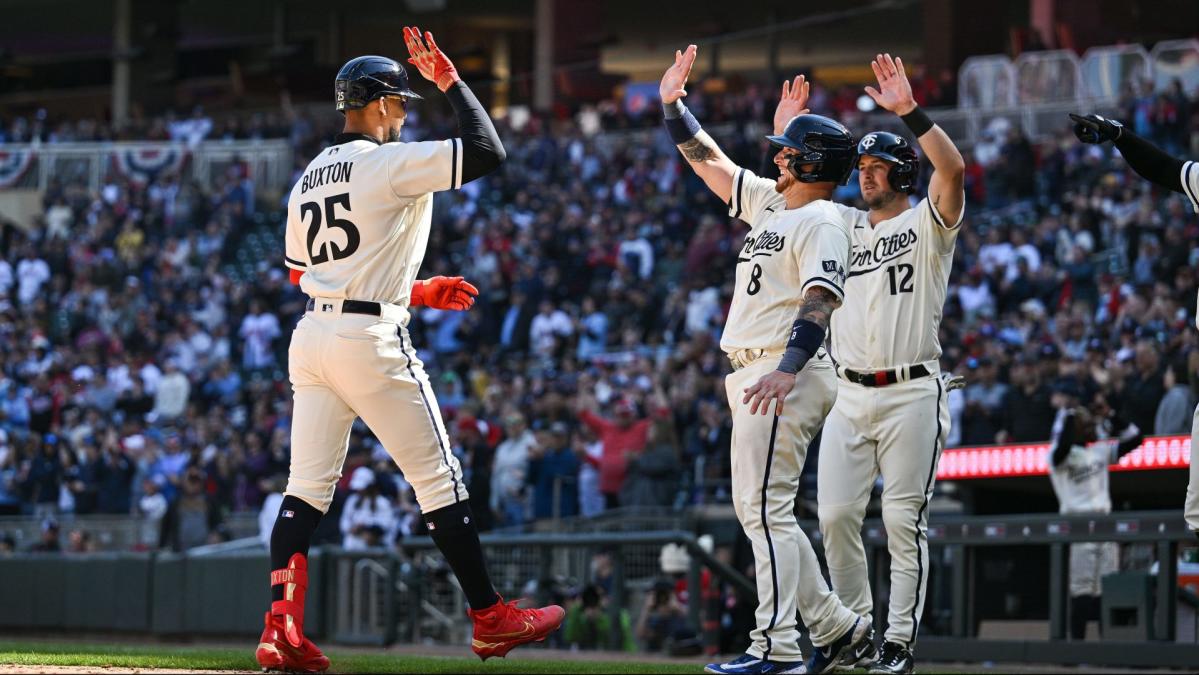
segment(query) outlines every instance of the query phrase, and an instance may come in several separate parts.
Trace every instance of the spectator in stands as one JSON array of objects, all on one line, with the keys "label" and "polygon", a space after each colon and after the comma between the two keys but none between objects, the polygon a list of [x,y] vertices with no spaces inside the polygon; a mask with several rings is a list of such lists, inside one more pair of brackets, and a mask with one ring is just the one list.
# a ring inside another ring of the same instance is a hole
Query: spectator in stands
[{"label": "spectator in stands", "polygon": [[1166,392],[1157,408],[1154,425],[1154,433],[1160,435],[1184,435],[1191,432],[1192,415],[1196,405],[1196,398],[1189,379],[1190,374],[1187,361],[1179,358],[1167,367],[1164,374],[1163,385]]},{"label": "spectator in stands", "polygon": [[4,558],[11,557],[12,554],[16,552],[16,543],[13,537],[9,534],[4,532],[0,532],[0,558]]},{"label": "spectator in stands", "polygon": [[60,527],[57,521],[52,518],[45,518],[41,524],[39,541],[31,546],[30,550],[33,552],[44,553],[57,553],[61,551],[61,547],[59,539],[60,535]]},{"label": "spectator in stands", "polygon": [[369,467],[361,466],[356,468],[351,476],[349,487],[352,493],[346,500],[340,519],[340,527],[343,537],[342,547],[348,550],[362,550],[369,547],[388,546],[395,540],[397,521],[392,501],[380,494],[380,490],[375,474]]},{"label": "spectator in stands", "polygon": [[78,528],[71,531],[68,535],[67,553],[78,554],[94,553],[98,550],[95,538],[92,533]]},{"label": "spectator in stands", "polygon": [[33,505],[33,515],[40,518],[52,516],[57,513],[63,470],[59,455],[58,438],[53,434],[46,434],[37,445],[38,449],[36,455],[26,461],[19,478],[23,482],[26,502]]},{"label": "spectator in stands", "polygon": [[1149,339],[1141,339],[1136,344],[1132,374],[1125,381],[1121,398],[1123,402],[1122,416],[1146,434],[1157,433],[1155,429],[1155,418],[1159,405],[1165,394],[1165,386],[1163,372],[1160,366],[1159,346]]},{"label": "spectator in stands", "polygon": [[274,354],[272,350],[272,344],[281,334],[278,318],[274,314],[265,312],[261,302],[256,299],[251,301],[249,313],[244,317],[238,333],[243,339],[243,367],[247,370],[256,370],[274,366]]},{"label": "spectator in stands", "polygon": [[578,477],[581,462],[571,444],[569,427],[563,422],[553,422],[548,432],[543,433],[544,439],[529,448],[528,480],[533,492],[533,515],[534,519],[567,518],[578,515],[579,500]]},{"label": "spectator in stands", "polygon": [[1042,381],[1039,369],[1031,365],[1020,355],[1010,368],[1011,385],[1003,396],[1003,424],[996,441],[1000,443],[1026,443],[1041,442],[1047,438],[1052,428],[1054,411],[1051,405],[1051,389]]},{"label": "spectator in stands", "polygon": [[161,531],[158,548],[182,552],[198,546],[214,543],[219,540],[219,528],[222,521],[221,512],[217,504],[210,500],[204,490],[205,477],[201,469],[192,466],[184,475],[177,500],[170,504],[161,522]]},{"label": "spectator in stands", "polygon": [[544,358],[551,358],[557,356],[562,352],[561,348],[564,343],[573,334],[573,325],[567,314],[560,309],[555,308],[552,302],[545,300],[541,302],[539,312],[532,320],[530,326],[529,342],[534,353]]},{"label": "spectator in stands", "polygon": [[190,394],[191,385],[186,375],[180,369],[177,361],[172,358],[166,361],[164,373],[157,384],[154,399],[154,406],[151,412],[156,420],[167,421],[177,418],[183,414],[186,408]]},{"label": "spectator in stands", "polygon": [[621,398],[615,402],[615,415],[613,419],[601,417],[593,411],[599,408],[594,396],[588,393],[581,393],[577,399],[576,406],[580,421],[591,429],[599,437],[602,444],[602,454],[598,462],[600,490],[604,497],[606,510],[620,507],[620,493],[625,481],[629,457],[643,451],[646,445],[651,420],[647,418],[638,419],[636,402],[628,398]]},{"label": "spectator in stands", "polygon": [[1001,425],[1001,415],[1004,398],[1008,390],[1008,386],[997,380],[997,368],[989,356],[976,359],[972,358],[966,362],[970,372],[966,379],[969,383],[965,389],[966,401],[966,410],[964,416],[963,442],[968,445],[992,444],[997,442],[997,434]]},{"label": "spectator in stands", "polygon": [[658,579],[648,593],[636,624],[635,635],[646,651],[655,652],[665,651],[671,653],[675,642],[686,641],[694,642],[695,634],[688,626],[686,618],[686,608],[680,604],[675,596],[673,582],[667,579]]},{"label": "spectator in stands", "polygon": [[[585,650],[610,650],[615,649],[631,653],[637,651],[628,611],[622,608],[619,611],[619,633],[615,633],[611,621],[610,613],[607,608],[607,594],[597,585],[591,584],[584,587],[578,599],[569,604],[562,634],[566,642],[572,649]],[[613,638],[617,636],[618,642]]]},{"label": "spectator in stands", "polygon": [[678,446],[672,421],[665,419],[654,419],[649,427],[645,449],[628,457],[627,476],[620,495],[620,504],[629,507],[640,507],[661,508],[673,505],[679,489],[680,465]]},{"label": "spectator in stands", "polygon": [[527,508],[526,489],[531,451],[537,446],[537,439],[527,426],[524,416],[513,411],[504,418],[505,439],[496,449],[492,470],[491,493],[491,508],[503,526],[519,526],[527,520]]}]

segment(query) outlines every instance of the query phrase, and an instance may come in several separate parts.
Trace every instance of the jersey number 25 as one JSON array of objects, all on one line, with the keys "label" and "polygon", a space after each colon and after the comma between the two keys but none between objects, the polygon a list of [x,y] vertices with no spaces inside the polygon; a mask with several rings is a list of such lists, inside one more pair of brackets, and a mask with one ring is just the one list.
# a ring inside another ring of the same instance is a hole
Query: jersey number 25
[{"label": "jersey number 25", "polygon": [[[341,205],[348,213],[351,209],[349,192],[325,197],[324,202],[323,216],[321,206],[318,202],[306,202],[301,205],[301,218],[305,220],[310,213],[312,218],[307,231],[307,246],[311,264],[316,265],[332,260],[339,260],[351,256],[360,245],[360,234],[354,223],[348,220],[336,217],[335,206]],[[331,240],[320,245],[318,250],[314,249],[314,244],[321,228],[323,222],[327,222],[328,227],[341,229],[345,232],[346,244],[344,250]]]}]

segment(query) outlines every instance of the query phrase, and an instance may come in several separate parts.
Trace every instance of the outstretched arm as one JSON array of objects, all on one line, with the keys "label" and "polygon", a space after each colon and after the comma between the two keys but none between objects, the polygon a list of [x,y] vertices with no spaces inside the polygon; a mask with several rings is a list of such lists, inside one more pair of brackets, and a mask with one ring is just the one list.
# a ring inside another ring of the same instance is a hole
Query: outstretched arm
[{"label": "outstretched arm", "polygon": [[879,85],[878,89],[868,86],[864,89],[879,106],[898,115],[915,135],[922,150],[934,168],[929,187],[929,199],[944,223],[949,226],[959,221],[964,203],[964,185],[965,165],[962,155],[948,136],[940,127],[935,125],[917,105],[901,59],[892,57],[888,54],[879,54],[871,64]]},{"label": "outstretched arm", "polygon": [[689,45],[685,52],[676,51],[675,62],[665,73],[660,84],[660,92],[665,118],[665,125],[677,147],[692,168],[712,191],[723,201],[728,202],[731,197],[733,181],[737,167],[720,149],[714,140],[700,128],[699,123],[680,100],[687,95],[685,86],[696,57],[697,45]]},{"label": "outstretched arm", "polygon": [[453,64],[437,45],[431,32],[425,31],[423,41],[419,28],[404,27],[405,42],[412,57],[408,60],[424,78],[434,83],[447,97],[455,113],[462,141],[462,184],[490,173],[500,166],[506,158],[506,153],[490,117],[473,93],[460,78]]},{"label": "outstretched arm", "polygon": [[[1082,142],[1096,144],[1111,140],[1120,151],[1125,160],[1134,171],[1144,178],[1160,186],[1176,192],[1187,192],[1182,182],[1182,172],[1184,161],[1173,157],[1132,132],[1115,120],[1110,120],[1095,114],[1084,116],[1069,114],[1070,118],[1075,122],[1074,133]],[[1187,195],[1193,199],[1199,195]]]}]

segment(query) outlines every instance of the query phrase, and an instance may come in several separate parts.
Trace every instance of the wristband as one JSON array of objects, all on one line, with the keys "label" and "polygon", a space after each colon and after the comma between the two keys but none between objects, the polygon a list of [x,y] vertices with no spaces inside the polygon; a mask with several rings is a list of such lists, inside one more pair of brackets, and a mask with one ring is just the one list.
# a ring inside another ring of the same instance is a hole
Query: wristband
[{"label": "wristband", "polygon": [[777,368],[778,371],[793,375],[799,372],[813,355],[800,347],[789,347],[785,352]]},{"label": "wristband", "polygon": [[931,130],[934,124],[925,112],[918,106],[909,113],[900,117],[900,118],[908,128],[918,138]]},{"label": "wristband", "polygon": [[680,145],[694,138],[701,129],[700,124],[692,114],[680,100],[676,100],[673,104],[663,104],[664,124],[672,140],[676,145]]}]

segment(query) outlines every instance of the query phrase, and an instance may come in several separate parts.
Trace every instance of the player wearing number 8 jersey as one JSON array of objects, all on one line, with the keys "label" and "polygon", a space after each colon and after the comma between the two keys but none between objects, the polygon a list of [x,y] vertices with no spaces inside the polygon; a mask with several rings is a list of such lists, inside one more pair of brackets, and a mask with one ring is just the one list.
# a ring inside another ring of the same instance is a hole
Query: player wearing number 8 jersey
[{"label": "player wearing number 8 jersey", "polygon": [[[853,139],[847,128],[826,117],[806,114],[807,89],[802,77],[783,85],[785,130],[771,138],[774,166],[783,171],[775,181],[734,165],[681,102],[687,77],[697,55],[692,44],[664,74],[660,87],[667,130],[692,169],[729,207],[729,214],[751,225],[736,259],[736,287],[721,343],[735,370],[726,377],[726,392],[733,416],[731,451],[732,493],[735,512],[753,548],[759,604],[748,653],[729,662],[708,664],[706,672],[733,674],[826,672],[840,663],[843,654],[871,640],[869,620],[851,613],[828,589],[812,546],[794,516],[799,482],[808,445],[825,418],[836,395],[835,375],[824,348],[828,317],[842,301],[842,286],[849,255],[849,238],[838,210],[828,199],[837,185],[845,183],[853,167]],[[797,612],[801,615],[815,648],[806,664],[800,652]]]},{"label": "player wearing number 8 jersey", "polygon": [[489,117],[429,34],[405,28],[405,40],[417,71],[446,94],[457,117],[461,138],[415,143],[399,143],[408,101],[421,98],[409,88],[405,69],[390,58],[362,56],[345,64],[335,80],[336,107],[346,115],[345,131],[307,167],[289,196],[284,260],[310,298],[307,311],[294,330],[289,350],[289,373],[294,392],[289,482],[271,537],[273,601],[256,655],[262,668],[304,672],[324,671],[330,663],[303,634],[308,542],[329,506],[345,460],[349,433],[356,417],[361,417],[402,471],[413,490],[432,538],[460,582],[474,621],[473,651],[481,657],[503,656],[515,646],[542,639],[562,623],[563,608],[519,609],[498,597],[488,575],[459,463],[452,452],[429,379],[408,335],[409,307],[438,293],[437,306],[460,309],[470,306],[469,284],[413,285],[430,236],[432,192],[454,189],[499,167],[505,153]]},{"label": "player wearing number 8 jersey", "polygon": [[961,381],[940,379],[938,331],[964,202],[964,161],[950,139],[916,107],[901,61],[881,54],[872,64],[880,89],[866,88],[880,106],[902,116],[934,168],[927,197],[909,208],[909,195],[914,192],[919,167],[916,152],[904,138],[884,131],[865,134],[858,145],[859,185],[870,212],[840,207],[851,228],[852,252],[843,305],[831,319],[830,351],[838,373],[838,398],[822,432],[818,473],[819,516],[832,587],[851,610],[867,615],[873,608],[861,528],[872,488],[880,473],[883,479],[882,512],[891,560],[888,623],[881,653],[876,661],[867,653],[859,654],[855,664],[879,673],[912,673],[912,653],[925,600],[929,566],[926,527],[937,462],[950,427],[946,386],[959,386]]}]

